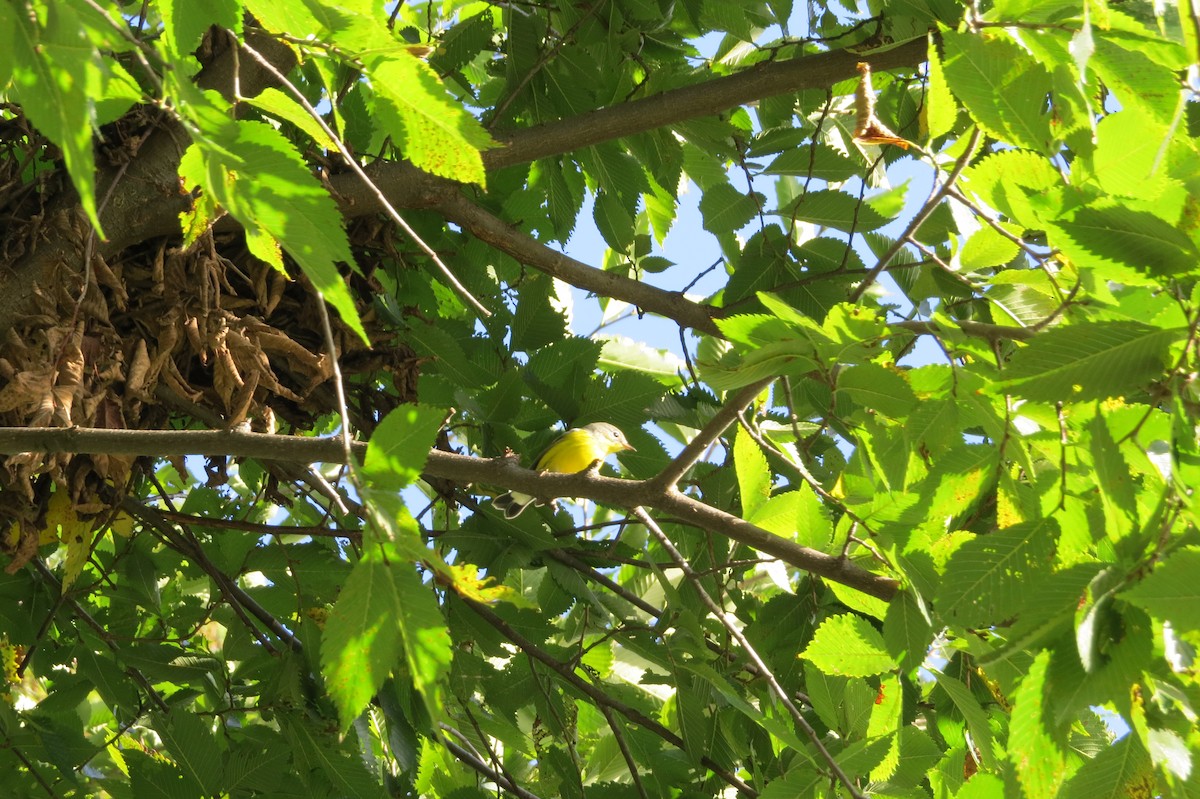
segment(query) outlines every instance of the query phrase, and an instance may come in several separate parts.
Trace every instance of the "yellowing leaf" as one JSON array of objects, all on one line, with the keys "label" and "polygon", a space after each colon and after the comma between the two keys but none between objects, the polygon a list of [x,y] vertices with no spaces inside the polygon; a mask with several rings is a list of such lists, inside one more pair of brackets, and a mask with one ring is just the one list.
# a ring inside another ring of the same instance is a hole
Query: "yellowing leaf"
[{"label": "yellowing leaf", "polygon": [[467,564],[448,564],[444,570],[439,570],[438,577],[439,582],[450,587],[463,598],[489,604],[501,601],[505,601],[518,606],[530,608],[537,607],[508,585],[494,584],[494,577],[485,577],[480,579],[477,565]]},{"label": "yellowing leaf", "polygon": [[89,556],[93,539],[93,534],[88,523],[77,523],[70,529],[63,527],[61,537],[67,548],[67,554],[61,588],[65,590],[73,584],[81,572]]}]

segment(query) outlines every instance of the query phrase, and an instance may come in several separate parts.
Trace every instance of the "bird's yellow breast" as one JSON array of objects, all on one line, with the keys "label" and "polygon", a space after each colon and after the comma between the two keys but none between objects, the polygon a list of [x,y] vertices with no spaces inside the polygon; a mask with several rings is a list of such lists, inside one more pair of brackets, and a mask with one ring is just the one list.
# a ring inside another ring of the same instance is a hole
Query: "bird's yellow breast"
[{"label": "bird's yellow breast", "polygon": [[567,432],[552,444],[539,458],[534,468],[538,471],[549,471],[569,473],[584,471],[595,461],[604,459],[608,452],[589,431],[582,429],[574,429]]}]

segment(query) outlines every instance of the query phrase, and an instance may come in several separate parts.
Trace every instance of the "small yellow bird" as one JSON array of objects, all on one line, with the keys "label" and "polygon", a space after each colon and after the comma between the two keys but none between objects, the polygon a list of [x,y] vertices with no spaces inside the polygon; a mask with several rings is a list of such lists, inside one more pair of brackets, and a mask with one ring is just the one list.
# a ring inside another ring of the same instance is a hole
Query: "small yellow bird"
[{"label": "small yellow bird", "polygon": [[[608,455],[627,450],[634,450],[620,430],[610,423],[595,422],[582,427],[569,429],[551,444],[540,456],[533,467],[535,471],[573,473],[585,471],[595,463],[603,461]],[[504,513],[507,519],[515,518],[530,504],[545,505],[545,501],[523,493],[511,491],[494,498],[491,503]]]}]

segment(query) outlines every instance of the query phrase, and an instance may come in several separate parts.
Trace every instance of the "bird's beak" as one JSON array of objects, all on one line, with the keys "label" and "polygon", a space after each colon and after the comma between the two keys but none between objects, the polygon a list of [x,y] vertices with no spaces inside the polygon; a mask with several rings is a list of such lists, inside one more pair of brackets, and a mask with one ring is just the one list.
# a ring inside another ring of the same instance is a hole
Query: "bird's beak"
[{"label": "bird's beak", "polygon": [[636,451],[635,447],[627,443],[626,443],[622,446],[622,450],[632,451]]}]

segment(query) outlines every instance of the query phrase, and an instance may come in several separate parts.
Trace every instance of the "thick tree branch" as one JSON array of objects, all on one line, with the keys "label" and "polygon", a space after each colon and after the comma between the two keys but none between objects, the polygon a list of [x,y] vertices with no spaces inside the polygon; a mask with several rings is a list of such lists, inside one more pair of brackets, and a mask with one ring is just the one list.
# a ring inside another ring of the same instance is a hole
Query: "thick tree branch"
[{"label": "thick tree branch", "polygon": [[713,322],[716,310],[687,299],[683,293],[667,291],[620,274],[599,269],[583,263],[545,245],[474,204],[459,191],[445,192],[432,206],[448,220],[461,226],[476,237],[525,264],[579,288],[604,296],[622,300],[649,312],[666,317],[682,325],[713,336],[723,336]]},{"label": "thick tree branch", "polygon": [[876,52],[856,52],[837,50],[805,55],[793,59],[763,63],[732,75],[711,79],[649,97],[508,134],[496,134],[505,147],[484,153],[484,164],[490,169],[531,161],[658,128],[669,124],[714,114],[756,100],[813,88],[824,88],[857,75],[857,62],[868,60],[876,71],[915,66],[925,60],[927,47],[925,35],[888,50]]},{"label": "thick tree branch", "polygon": [[[849,560],[805,547],[689,497],[672,488],[660,489],[651,481],[626,480],[589,474],[539,473],[519,467],[513,459],[484,459],[432,450],[423,471],[427,477],[501,486],[537,496],[586,498],[616,507],[631,508],[639,506],[660,509],[688,524],[721,535],[775,557],[791,565],[888,601],[898,589],[896,580],[864,570]],[[1,428],[0,433],[0,455],[28,451],[47,452],[102,453],[113,455],[167,456],[187,454],[238,457],[311,463],[316,462],[341,463],[345,456],[339,439],[298,437],[224,431],[87,430],[79,428]],[[359,458],[365,450],[365,443],[356,442],[354,448]]]}]

